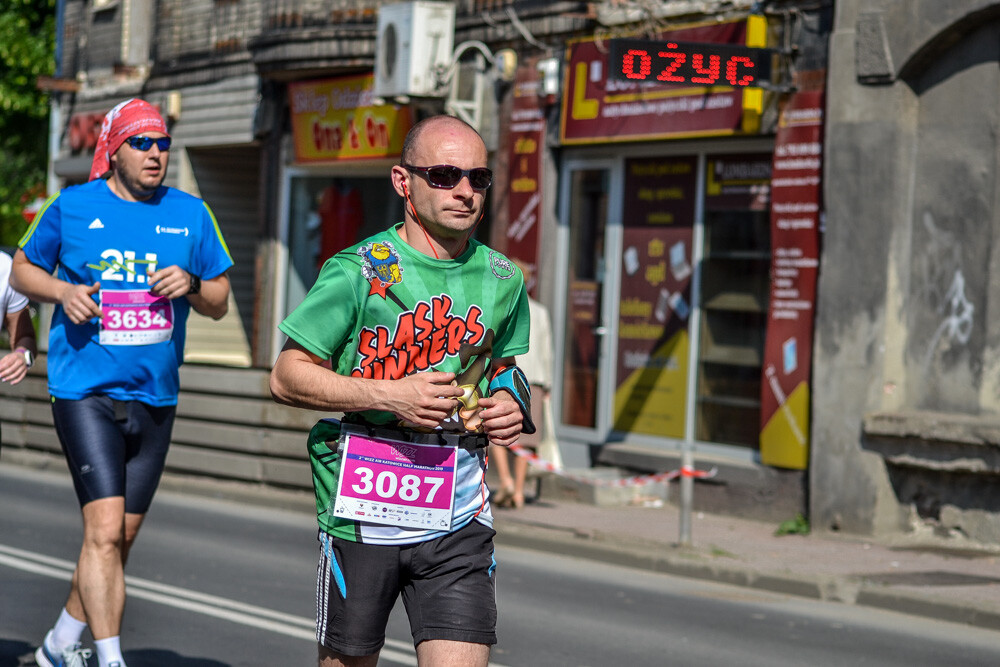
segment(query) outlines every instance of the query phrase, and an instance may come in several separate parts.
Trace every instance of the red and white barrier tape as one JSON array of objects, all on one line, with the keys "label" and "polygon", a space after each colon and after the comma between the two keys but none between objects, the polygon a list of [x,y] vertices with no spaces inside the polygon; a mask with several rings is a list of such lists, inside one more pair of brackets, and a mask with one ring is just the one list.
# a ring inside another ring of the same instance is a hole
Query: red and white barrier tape
[{"label": "red and white barrier tape", "polygon": [[507,448],[518,456],[528,459],[529,463],[546,471],[571,480],[601,486],[617,487],[638,486],[661,481],[668,481],[682,477],[689,477],[699,479],[706,479],[715,477],[718,471],[715,466],[706,471],[699,471],[689,466],[683,466],[679,469],[648,475],[635,476],[616,480],[597,479],[573,475],[549,462],[540,458],[531,450],[519,445],[512,445]]}]

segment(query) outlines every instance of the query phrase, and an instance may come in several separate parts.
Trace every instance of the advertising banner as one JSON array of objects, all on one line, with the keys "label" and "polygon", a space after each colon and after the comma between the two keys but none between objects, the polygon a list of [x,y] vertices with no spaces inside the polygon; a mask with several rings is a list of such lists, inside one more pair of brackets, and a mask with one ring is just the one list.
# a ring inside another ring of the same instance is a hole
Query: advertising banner
[{"label": "advertising banner", "polygon": [[[759,90],[735,88],[727,85],[670,84],[615,80],[609,77],[607,45],[592,39],[571,43],[568,49],[564,80],[561,131],[563,144],[619,142],[636,140],[737,134],[743,132],[744,98],[759,101]],[[744,45],[747,41],[747,22],[734,22],[702,25],[661,32],[656,39]]]},{"label": "advertising banner", "polygon": [[374,106],[373,101],[373,75],[368,74],[289,84],[289,99],[295,159],[299,163],[327,162],[356,159],[372,159],[399,156],[403,140],[412,123],[409,107],[390,105]]},{"label": "advertising banner", "polygon": [[616,385],[613,420],[615,430],[676,438],[684,437],[689,341],[688,323],[691,308],[692,244],[695,209],[697,157],[630,158],[625,164],[623,220],[623,265],[620,294]]},{"label": "advertising banner", "polygon": [[[706,211],[767,211],[770,200],[770,186],[773,157],[771,153],[710,154],[706,161],[705,206]],[[732,239],[728,241],[734,246],[738,245],[751,246],[754,242],[744,239]]]},{"label": "advertising banner", "polygon": [[772,176],[771,238],[772,242],[772,273],[762,381],[760,452],[762,463],[792,469],[805,469],[808,464],[809,442],[809,386],[819,252],[819,224],[821,209],[823,91],[794,93],[781,111],[775,143]]},{"label": "advertising banner", "polygon": [[518,68],[514,82],[512,115],[508,145],[509,183],[508,203],[509,209],[509,223],[506,229],[507,244],[505,253],[512,259],[519,260],[528,269],[525,273],[526,287],[530,295],[537,296],[538,274],[538,250],[540,219],[543,206],[542,173],[542,159],[545,136],[545,118],[539,91],[541,82],[538,70],[532,62]]}]

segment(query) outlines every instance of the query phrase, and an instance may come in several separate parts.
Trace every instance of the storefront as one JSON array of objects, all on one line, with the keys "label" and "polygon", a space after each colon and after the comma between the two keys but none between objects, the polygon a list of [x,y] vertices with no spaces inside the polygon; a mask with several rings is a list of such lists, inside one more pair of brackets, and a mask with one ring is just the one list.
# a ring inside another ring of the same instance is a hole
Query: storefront
[{"label": "storefront", "polygon": [[[786,139],[764,120],[795,99],[731,85],[665,85],[616,80],[608,76],[608,45],[583,39],[568,45],[563,91],[557,277],[555,312],[557,373],[555,400],[558,428],[564,441],[592,444],[627,442],[665,450],[696,442],[699,452],[802,470],[808,462],[808,389],[818,216],[818,154],[808,155],[816,182],[794,202],[777,185],[777,170],[802,167],[775,157]],[[742,21],[691,26],[658,35],[665,45],[684,42],[765,47],[770,42],[765,18],[754,16]],[[794,239],[785,232],[790,216],[775,211],[772,202],[778,196],[788,210],[797,210]],[[795,146],[781,152],[801,153],[801,137],[795,136]],[[819,146],[818,132],[807,143]]]},{"label": "storefront", "polygon": [[[276,323],[280,321],[299,304],[315,281],[321,266],[333,254],[401,220],[404,214],[401,200],[390,193],[389,170],[398,160],[403,140],[413,121],[410,108],[392,105],[374,105],[372,98],[373,77],[370,73],[289,84],[289,103],[292,126],[292,145],[282,177],[281,236],[288,253],[283,262],[287,268],[275,283]],[[273,352],[276,357],[283,341],[279,339]]]}]

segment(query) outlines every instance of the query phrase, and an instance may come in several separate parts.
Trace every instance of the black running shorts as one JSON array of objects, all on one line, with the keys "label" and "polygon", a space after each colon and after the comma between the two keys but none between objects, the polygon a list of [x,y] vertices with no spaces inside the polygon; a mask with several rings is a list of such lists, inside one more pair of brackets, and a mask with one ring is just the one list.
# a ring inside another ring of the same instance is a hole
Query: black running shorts
[{"label": "black running shorts", "polygon": [[335,538],[320,531],[321,552],[317,573],[317,641],[330,650],[348,656],[365,656],[374,654],[384,646],[386,622],[400,593],[410,622],[414,646],[425,640],[448,640],[489,645],[496,644],[496,608],[493,545],[494,530],[474,520],[463,528],[434,540],[400,546],[363,544]]},{"label": "black running shorts", "polygon": [[52,398],[52,409],[55,427],[67,460],[81,506],[94,500],[110,497],[124,496],[126,513],[143,514],[148,510],[162,473],[171,436],[176,406],[155,407],[136,401],[119,401],[100,395],[77,400]]}]

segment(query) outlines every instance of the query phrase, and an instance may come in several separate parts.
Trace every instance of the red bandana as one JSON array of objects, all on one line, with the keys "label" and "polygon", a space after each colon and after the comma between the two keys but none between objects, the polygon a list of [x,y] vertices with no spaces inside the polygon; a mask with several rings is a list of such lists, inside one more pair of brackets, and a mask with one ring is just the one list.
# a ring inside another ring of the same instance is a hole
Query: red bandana
[{"label": "red bandana", "polygon": [[157,109],[144,100],[133,98],[120,103],[108,112],[102,123],[102,128],[98,140],[90,173],[89,180],[101,179],[110,169],[110,159],[128,138],[148,131],[160,132],[168,136],[166,124]]}]

